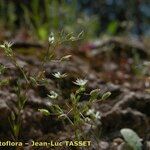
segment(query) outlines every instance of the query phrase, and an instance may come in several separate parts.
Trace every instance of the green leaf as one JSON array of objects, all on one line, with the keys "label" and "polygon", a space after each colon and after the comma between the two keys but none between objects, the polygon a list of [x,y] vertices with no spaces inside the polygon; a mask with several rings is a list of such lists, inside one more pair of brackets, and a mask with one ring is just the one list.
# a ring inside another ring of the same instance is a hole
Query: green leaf
[{"label": "green leaf", "polygon": [[13,131],[15,136],[18,137],[19,133],[20,127],[19,125],[14,125],[13,127]]},{"label": "green leaf", "polygon": [[38,34],[40,39],[45,40],[47,38],[48,34],[47,30],[46,30],[45,26],[42,26],[38,28]]},{"label": "green leaf", "polygon": [[34,77],[30,77],[30,80],[33,85],[33,86],[38,85],[38,84],[35,78]]},{"label": "green leaf", "polygon": [[79,94],[85,92],[85,90],[86,90],[84,86],[80,86],[80,87],[76,92],[76,94]]},{"label": "green leaf", "polygon": [[137,133],[132,130],[127,128],[123,128],[125,129],[121,129],[121,131],[120,131],[123,137],[129,146],[130,145],[133,149],[134,150],[142,150],[142,145],[141,140],[137,134],[135,134]]},{"label": "green leaf", "polygon": [[82,30],[78,35],[78,38],[82,38],[84,33]]},{"label": "green leaf", "polygon": [[59,106],[60,105],[54,105],[52,106],[52,110],[55,114],[56,113],[60,115],[64,112],[63,111]]},{"label": "green leaf", "polygon": [[46,109],[37,109],[44,115],[49,116],[50,114],[50,112]]},{"label": "green leaf", "polygon": [[0,75],[4,73],[6,69],[6,67],[4,65],[0,64]]},{"label": "green leaf", "polygon": [[27,99],[25,95],[20,95],[19,98],[19,102],[18,103],[20,108],[23,109],[24,106],[27,100]]},{"label": "green leaf", "polygon": [[108,32],[109,33],[113,35],[116,33],[118,26],[118,22],[116,21],[112,21],[108,26],[107,30]]},{"label": "green leaf", "polygon": [[72,93],[71,92],[70,97],[72,104],[75,104],[76,102],[76,97],[74,93]]},{"label": "green leaf", "polygon": [[11,118],[14,122],[16,118],[16,117],[14,112],[12,110],[11,114]]},{"label": "green leaf", "polygon": [[4,86],[9,84],[9,79],[5,79],[0,81],[0,86]]},{"label": "green leaf", "polygon": [[103,94],[101,99],[104,100],[106,100],[111,94],[111,92],[107,92]]},{"label": "green leaf", "polygon": [[63,56],[60,60],[60,61],[64,61],[68,60],[73,56],[71,55],[65,55],[67,56]]},{"label": "green leaf", "polygon": [[90,93],[90,101],[93,101],[97,99],[100,93],[100,89],[94,89],[96,90],[92,90]]}]

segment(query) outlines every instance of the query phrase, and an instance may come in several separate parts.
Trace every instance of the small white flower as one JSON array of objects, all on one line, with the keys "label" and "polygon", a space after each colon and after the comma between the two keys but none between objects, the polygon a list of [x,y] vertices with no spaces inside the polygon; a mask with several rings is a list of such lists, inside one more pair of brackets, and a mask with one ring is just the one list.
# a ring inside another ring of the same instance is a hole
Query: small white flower
[{"label": "small white flower", "polygon": [[54,33],[51,33],[48,39],[49,43],[53,44],[55,40]]},{"label": "small white flower", "polygon": [[95,115],[96,120],[97,119],[100,119],[101,118],[100,114],[101,113],[97,111]]},{"label": "small white flower", "polygon": [[101,118],[100,113],[99,111],[95,111],[94,109],[89,109],[86,114],[88,116],[93,116],[96,120],[97,118],[97,120]]},{"label": "small white flower", "polygon": [[88,115],[94,114],[95,110],[93,109],[89,109],[86,114],[86,115],[90,116]]},{"label": "small white flower", "polygon": [[78,79],[74,82],[73,83],[77,85],[82,86],[86,85],[87,81],[88,80],[82,79]]},{"label": "small white flower", "polygon": [[9,42],[5,41],[4,44],[0,45],[0,47],[5,49],[6,48],[11,48],[11,47],[13,44],[13,42]]},{"label": "small white flower", "polygon": [[57,72],[53,74],[54,77],[59,79],[67,77],[67,74],[66,73],[62,74],[59,72]]},{"label": "small white flower", "polygon": [[51,91],[49,95],[47,96],[52,99],[56,99],[58,96],[58,94],[56,92],[52,91]]},{"label": "small white flower", "polygon": [[86,117],[85,120],[85,122],[90,122],[92,120],[88,117]]}]

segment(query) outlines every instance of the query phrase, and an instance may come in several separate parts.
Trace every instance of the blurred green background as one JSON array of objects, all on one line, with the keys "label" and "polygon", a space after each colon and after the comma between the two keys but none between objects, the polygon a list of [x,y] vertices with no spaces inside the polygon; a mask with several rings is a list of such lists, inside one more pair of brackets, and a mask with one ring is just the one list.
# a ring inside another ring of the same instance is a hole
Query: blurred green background
[{"label": "blurred green background", "polygon": [[29,33],[33,35],[38,39],[42,40],[46,40],[49,35],[50,31],[59,31],[63,30],[67,33],[79,33],[83,30],[85,34],[85,38],[89,39],[98,37],[102,35],[130,35],[134,36],[138,38],[141,36],[150,36],[150,0],[0,0],[0,28],[4,30],[8,30],[14,33],[19,29],[23,28]]}]

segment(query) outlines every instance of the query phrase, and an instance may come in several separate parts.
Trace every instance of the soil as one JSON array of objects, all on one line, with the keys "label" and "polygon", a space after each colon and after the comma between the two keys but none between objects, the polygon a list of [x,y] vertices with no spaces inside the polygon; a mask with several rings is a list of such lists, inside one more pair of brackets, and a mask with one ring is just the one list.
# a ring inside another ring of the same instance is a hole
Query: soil
[{"label": "soil", "polygon": [[[45,64],[45,74],[50,83],[47,87],[43,85],[35,87],[31,87],[27,89],[27,100],[25,108],[22,112],[22,128],[20,137],[20,141],[28,142],[32,140],[41,141],[50,140],[65,140],[72,139],[71,130],[71,125],[64,126],[61,119],[60,121],[56,116],[50,116],[48,117],[41,114],[38,110],[40,108],[44,108],[49,109],[52,101],[47,96],[48,92],[57,87],[57,83],[52,74],[53,73],[58,71],[63,73],[67,72],[68,76],[61,84],[62,95],[61,102],[63,106],[63,100],[67,97],[69,92],[74,90],[77,87],[71,82],[78,78],[85,78],[88,80],[87,91],[97,88],[101,89],[102,92],[109,91],[113,94],[107,100],[100,102],[93,106],[97,111],[101,112],[101,123],[95,128],[100,129],[98,140],[91,136],[88,139],[92,141],[92,145],[88,148],[84,148],[91,150],[126,150],[123,139],[120,133],[120,129],[125,128],[130,128],[137,132],[137,133],[142,139],[143,149],[147,150],[150,149],[150,94],[145,90],[150,87],[150,82],[147,75],[143,75],[141,70],[136,67],[133,51],[137,49],[137,53],[140,58],[141,63],[149,58],[147,53],[141,48],[134,47],[131,53],[132,45],[130,47],[118,46],[115,42],[113,48],[105,42],[105,47],[101,46],[96,46],[92,49],[87,43],[84,45],[74,45],[73,48],[68,46],[56,49],[56,54],[58,58],[67,54],[71,54],[72,56],[71,60],[63,63],[50,62]],[[7,139],[11,140],[11,131],[8,119],[10,116],[11,110],[16,110],[16,95],[12,87],[16,84],[17,79],[21,76],[21,72],[15,68],[9,59],[0,52],[0,64],[7,66],[8,70],[1,76],[1,80],[8,77],[10,81],[9,85],[5,86],[0,89],[0,139]],[[40,71],[41,57],[45,50],[41,47],[29,49],[28,47],[23,48],[19,48],[16,45],[15,51],[19,65],[25,69],[28,74],[33,75]],[[83,148],[70,148],[60,148],[55,147],[49,149],[85,149]],[[34,148],[30,146],[24,146],[23,150],[32,150]],[[40,150],[46,150],[46,148],[35,148]],[[89,132],[85,126],[84,132]],[[87,101],[84,96],[82,102]],[[21,82],[24,82],[23,78]]]}]

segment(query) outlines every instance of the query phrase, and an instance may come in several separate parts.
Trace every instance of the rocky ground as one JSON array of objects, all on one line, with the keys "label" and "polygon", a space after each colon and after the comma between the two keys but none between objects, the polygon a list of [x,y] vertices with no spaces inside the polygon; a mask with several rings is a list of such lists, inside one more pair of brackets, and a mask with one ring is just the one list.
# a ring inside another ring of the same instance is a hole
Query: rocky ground
[{"label": "rocky ground", "polygon": [[[74,51],[69,48],[62,48],[57,50],[58,56],[59,57],[65,54],[72,54],[72,59],[68,62],[61,64],[53,62],[47,63],[44,65],[46,71],[45,74],[50,81],[50,86],[43,86],[31,87],[27,89],[27,102],[24,111],[22,111],[22,129],[20,137],[20,140],[25,141],[29,141],[33,139],[39,140],[56,139],[66,139],[70,138],[69,123],[67,127],[63,126],[61,121],[54,116],[50,117],[43,116],[38,110],[38,108],[49,108],[51,105],[51,101],[46,97],[50,90],[56,88],[56,83],[52,75],[55,71],[66,72],[70,75],[61,84],[61,88],[63,92],[63,97],[66,97],[69,90],[74,88],[72,83],[77,77],[86,78],[88,81],[88,91],[97,88],[101,89],[103,91],[110,91],[112,94],[108,100],[99,103],[93,106],[96,110],[101,112],[101,124],[96,128],[102,129],[98,141],[91,137],[93,145],[88,149],[93,150],[125,150],[124,145],[124,141],[120,133],[120,129],[125,128],[130,128],[137,132],[143,141],[143,149],[147,150],[150,149],[150,94],[145,90],[149,87],[150,81],[146,75],[138,75],[142,72],[139,68],[139,74],[134,72],[133,65],[137,65],[134,60],[135,55],[130,50],[132,49],[132,45],[118,46],[119,44],[112,41],[111,46],[106,47],[107,43],[103,48],[102,44],[98,47],[94,45],[92,48],[88,45],[84,45],[78,50]],[[0,78],[2,79],[7,78],[11,79],[9,85],[5,86],[0,89],[0,139],[11,139],[11,130],[8,120],[11,110],[16,110],[16,96],[12,87],[16,82],[17,79],[20,75],[20,71],[13,66],[9,59],[4,56],[2,52],[0,54],[0,63],[8,67],[8,70]],[[42,50],[41,47],[33,50],[32,55],[24,55],[29,52],[24,51],[15,48],[17,55],[17,60],[20,66],[21,66],[32,75],[36,75],[36,73],[39,69],[40,63],[39,57]],[[137,48],[137,53],[141,58],[141,62],[148,60],[148,54],[140,47],[134,47],[133,50]],[[32,149],[31,146],[22,148],[27,150]],[[35,52],[37,56],[32,56]],[[47,148],[38,148],[44,150]],[[109,55],[107,52],[109,49]]]}]

